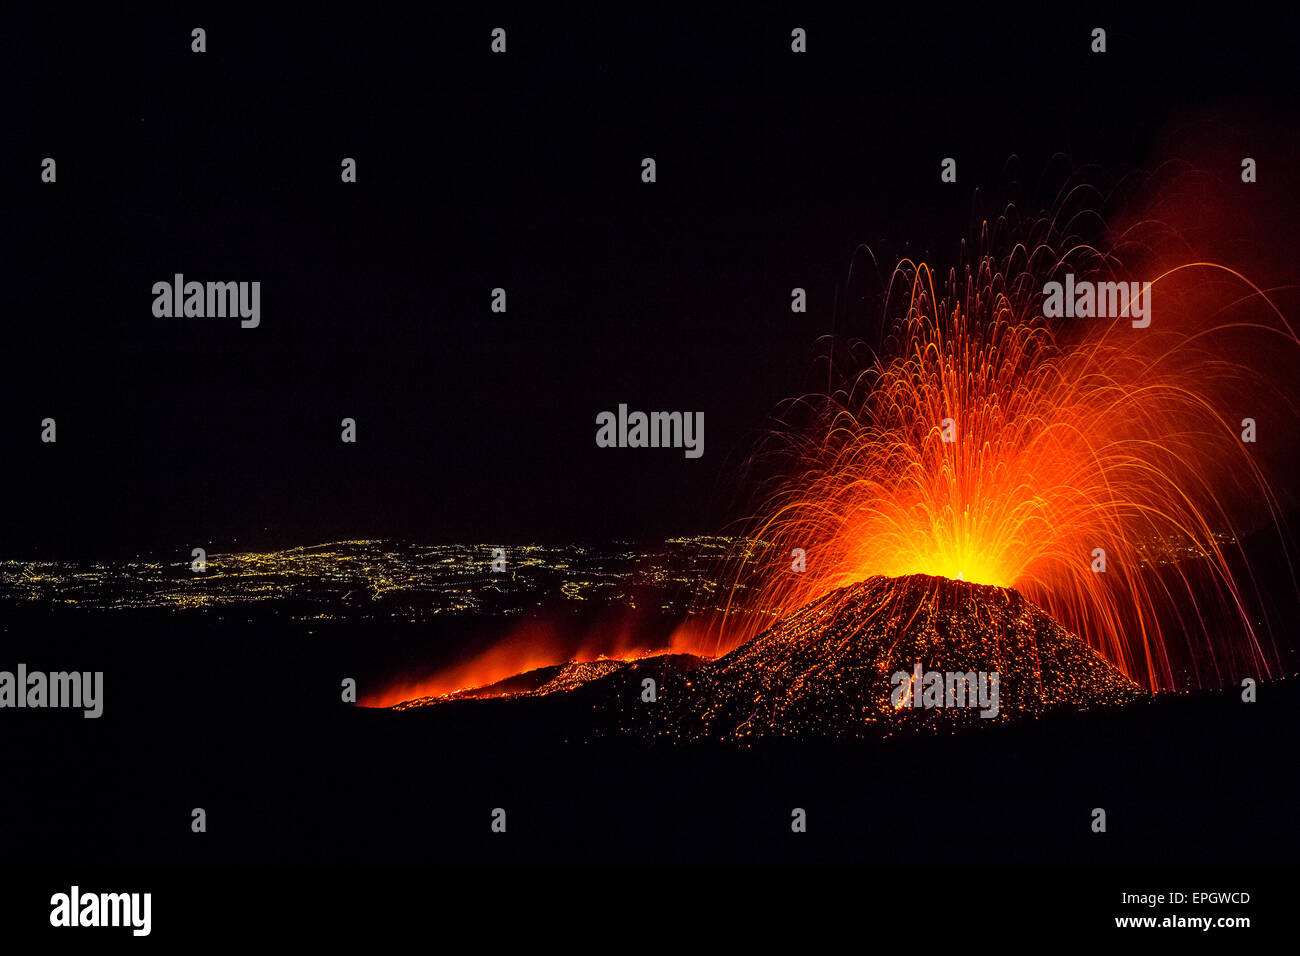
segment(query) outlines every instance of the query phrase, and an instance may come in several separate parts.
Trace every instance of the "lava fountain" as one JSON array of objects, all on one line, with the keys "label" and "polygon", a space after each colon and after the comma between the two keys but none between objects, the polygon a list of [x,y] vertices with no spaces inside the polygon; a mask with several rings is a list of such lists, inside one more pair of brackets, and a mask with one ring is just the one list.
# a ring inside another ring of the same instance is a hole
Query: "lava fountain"
[{"label": "lava fountain", "polygon": [[[1289,401],[1248,359],[1259,350],[1296,349],[1296,334],[1266,294],[1234,270],[1209,262],[1182,262],[1134,276],[1113,256],[1080,242],[1059,255],[1044,235],[1032,235],[994,255],[1000,225],[984,223],[972,264],[941,279],[925,262],[900,261],[884,287],[887,339],[827,394],[797,399],[784,410],[802,423],[780,429],[756,459],[779,464],[764,486],[749,535],[776,548],[737,556],[731,612],[758,606],[780,617],[836,589],[878,576],[930,575],[1017,589],[1145,688],[1177,688],[1187,672],[1197,686],[1236,674],[1268,675],[1277,669],[1277,650],[1251,610],[1252,578],[1239,548],[1243,526],[1271,525],[1285,554],[1277,502],[1245,421],[1267,404]],[[1140,329],[1127,315],[1059,321],[1044,318],[1045,285],[1066,275],[1100,281],[1140,278],[1151,283],[1151,323]],[[765,629],[771,618],[732,614],[719,648],[734,647]],[[807,563],[799,574],[791,555]]]}]

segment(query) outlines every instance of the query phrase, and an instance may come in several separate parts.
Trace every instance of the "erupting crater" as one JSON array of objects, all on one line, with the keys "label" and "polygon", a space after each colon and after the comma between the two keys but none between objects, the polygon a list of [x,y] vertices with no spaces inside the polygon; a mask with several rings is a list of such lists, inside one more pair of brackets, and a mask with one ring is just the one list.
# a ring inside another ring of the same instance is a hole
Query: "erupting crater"
[{"label": "erupting crater", "polygon": [[[981,719],[972,691],[969,706],[912,706],[911,696],[899,707],[896,674],[923,671],[998,676],[996,718],[1007,722],[1059,707],[1085,708],[1133,701],[1147,692],[1014,589],[918,574],[895,578],[876,576],[831,592],[801,608],[728,653],[711,661],[666,654],[630,662],[608,661],[556,665],[471,693],[474,697],[543,697],[568,699],[582,716],[588,738],[631,735],[656,739],[741,741],[750,738],[838,739],[877,738],[904,729],[942,730]],[[642,681],[649,674],[657,680],[656,700],[646,701]],[[452,700],[454,696],[401,703],[397,709]]]},{"label": "erupting crater", "polygon": [[919,574],[895,578],[876,576],[827,594],[792,613],[761,634],[665,688],[661,708],[635,723],[676,736],[739,740],[748,737],[875,737],[906,725],[939,727],[980,719],[977,708],[895,706],[893,675],[920,667],[925,671],[999,674],[999,716],[1005,720],[1037,714],[1058,706],[1086,707],[1131,701],[1144,694],[1137,684],[1014,589]]}]

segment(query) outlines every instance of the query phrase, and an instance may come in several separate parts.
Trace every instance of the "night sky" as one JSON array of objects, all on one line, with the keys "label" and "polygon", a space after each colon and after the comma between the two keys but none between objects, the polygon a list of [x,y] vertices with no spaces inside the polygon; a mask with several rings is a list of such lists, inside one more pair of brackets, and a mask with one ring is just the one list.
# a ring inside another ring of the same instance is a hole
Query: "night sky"
[{"label": "night sky", "polygon": [[[1296,247],[1292,32],[1253,16],[1181,10],[1176,21],[1090,7],[1055,21],[969,12],[922,23],[837,15],[675,17],[652,11],[622,20],[538,18],[489,8],[391,20],[358,8],[354,15],[151,17],[40,14],[36,43],[8,51],[10,96],[3,163],[10,248],[0,386],[0,447],[4,450],[0,557],[189,553],[191,546],[282,546],[357,536],[439,541],[562,541],[715,532],[738,513],[731,475],[780,399],[819,387],[818,338],[828,332],[874,339],[873,311],[845,281],[855,246],[868,242],[887,266],[904,253],[950,262],[980,213],[1012,198],[1040,208],[1052,201],[1053,156],[1098,169],[1101,184],[1167,157],[1169,132],[1213,116],[1250,131],[1245,143],[1220,143],[1228,157],[1256,156],[1262,175],[1242,211],[1266,222],[1274,250]],[[625,401],[633,409],[705,412],[705,456],[692,461],[677,450],[599,450],[594,441],[596,415]],[[179,272],[195,280],[262,282],[262,326],[243,330],[236,319],[155,319],[151,286]],[[1089,30],[1107,27],[1109,53],[1089,54]],[[808,29],[809,54],[789,53],[791,27]],[[958,158],[958,184],[939,183],[939,160]],[[492,27],[508,29],[508,54],[489,53]],[[808,314],[790,313],[791,287],[808,289]],[[341,418],[357,419],[358,443],[339,442]],[[58,444],[40,443],[40,420],[57,419]],[[341,158],[357,159],[358,183],[340,183]],[[192,27],[207,29],[208,53],[190,53]],[[57,159],[58,183],[40,183],[42,157]],[[491,289],[506,288],[508,312],[490,312]],[[640,182],[644,156],[656,158],[658,182]]]}]

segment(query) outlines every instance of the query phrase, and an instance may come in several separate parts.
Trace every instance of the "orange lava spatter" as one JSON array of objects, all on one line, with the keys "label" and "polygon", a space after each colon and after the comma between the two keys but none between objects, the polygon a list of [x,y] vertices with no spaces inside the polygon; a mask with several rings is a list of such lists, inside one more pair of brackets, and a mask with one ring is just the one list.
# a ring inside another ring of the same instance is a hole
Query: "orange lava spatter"
[{"label": "orange lava spatter", "polygon": [[[1153,690],[1208,686],[1279,670],[1277,646],[1262,619],[1241,542],[1243,531],[1272,527],[1281,540],[1280,509],[1256,446],[1245,439],[1246,413],[1272,402],[1286,408],[1295,384],[1270,380],[1258,371],[1261,349],[1300,355],[1292,326],[1262,291],[1232,269],[1206,262],[1183,262],[1151,270],[1150,325],[1138,328],[1127,314],[1050,321],[1043,316],[1044,283],[1068,273],[1083,281],[1129,280],[1114,258],[1080,245],[1059,256],[1045,238],[1018,244],[1001,257],[987,251],[940,282],[926,264],[905,260],[896,267],[885,295],[889,336],[867,362],[849,365],[838,386],[789,404],[793,425],[778,427],[755,461],[780,463],[764,487],[746,535],[769,546],[734,558],[735,610],[786,615],[836,589],[872,578],[923,574],[1017,589],[1139,684]],[[767,626],[753,615],[724,622],[718,631],[718,650],[733,648]]]},{"label": "orange lava spatter", "polygon": [[999,673],[999,714],[986,722],[990,725],[1040,714],[1057,707],[1082,708],[1133,701],[1143,693],[1135,683],[1016,590],[925,575],[897,578],[875,577],[832,592],[808,604],[733,651],[681,677],[665,690],[663,707],[653,713],[646,709],[636,728],[656,735],[684,739],[741,740],[747,738],[858,738],[880,736],[908,727],[938,729],[960,723],[985,722],[976,708],[897,708],[892,695],[896,672],[912,673],[918,662],[924,671]]}]

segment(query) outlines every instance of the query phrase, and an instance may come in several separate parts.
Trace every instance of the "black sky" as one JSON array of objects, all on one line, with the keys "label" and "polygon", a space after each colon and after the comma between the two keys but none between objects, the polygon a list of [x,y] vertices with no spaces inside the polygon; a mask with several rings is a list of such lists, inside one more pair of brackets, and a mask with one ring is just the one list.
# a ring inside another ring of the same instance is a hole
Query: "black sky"
[{"label": "black sky", "polygon": [[[1115,170],[1149,163],[1159,131],[1199,108],[1247,103],[1264,118],[1295,117],[1291,30],[1257,17],[1179,11],[1176,18],[1078,8],[1057,19],[967,12],[919,23],[873,13],[679,18],[647,9],[623,19],[556,19],[483,9],[461,14],[440,9],[421,18],[327,13],[136,17],[45,14],[12,24],[5,175],[11,242],[0,391],[4,469],[0,553],[70,555],[190,549],[194,543],[284,545],[355,535],[474,541],[635,537],[716,530],[730,513],[725,475],[778,400],[813,386],[815,342],[826,331],[871,333],[843,287],[854,246],[949,258],[969,228],[977,188],[1033,196],[1053,154]],[[622,401],[634,408],[706,412],[705,456],[596,448],[594,416]],[[196,279],[261,281],[263,322],[153,318],[151,286],[179,272]],[[1273,181],[1265,189],[1294,193],[1295,169],[1279,161]],[[1087,51],[1091,26],[1108,27],[1110,53]],[[958,185],[938,182],[942,156],[959,157]],[[808,29],[809,55],[789,54],[790,27]],[[791,286],[809,289],[808,314],[789,312]],[[490,55],[489,30],[507,28],[509,53]],[[40,444],[39,421],[57,418],[58,445]],[[358,184],[339,183],[342,157],[358,159]],[[39,183],[40,160],[57,158],[58,184]],[[358,444],[338,441],[343,416],[358,420]],[[207,29],[209,53],[190,53],[192,27]],[[659,182],[640,182],[641,157],[656,157]],[[488,311],[494,286],[508,290],[508,313]],[[1264,133],[1249,149],[1266,157],[1283,148]]]}]

